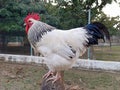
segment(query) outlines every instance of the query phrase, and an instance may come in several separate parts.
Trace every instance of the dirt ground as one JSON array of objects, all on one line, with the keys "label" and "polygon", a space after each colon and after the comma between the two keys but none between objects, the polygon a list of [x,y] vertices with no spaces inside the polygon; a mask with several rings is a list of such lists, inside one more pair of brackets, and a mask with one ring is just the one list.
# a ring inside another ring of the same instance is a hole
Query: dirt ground
[{"label": "dirt ground", "polygon": [[[40,90],[41,81],[42,76],[48,71],[44,66],[42,67],[38,65],[22,64],[11,63],[7,63],[0,61],[0,90]],[[112,72],[112,73],[100,71],[93,71],[83,70],[71,69],[67,71],[66,70],[64,74],[65,74],[64,78],[65,80],[65,84],[66,90],[120,90],[120,72]]]}]

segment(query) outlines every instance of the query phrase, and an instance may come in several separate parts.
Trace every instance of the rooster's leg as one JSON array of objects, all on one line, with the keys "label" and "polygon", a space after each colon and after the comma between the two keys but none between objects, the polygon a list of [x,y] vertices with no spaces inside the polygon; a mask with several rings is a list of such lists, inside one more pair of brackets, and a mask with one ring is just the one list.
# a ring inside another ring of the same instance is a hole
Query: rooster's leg
[{"label": "rooster's leg", "polygon": [[56,75],[48,79],[47,81],[53,80],[52,83],[54,83],[58,80],[61,80],[61,72],[57,72]]},{"label": "rooster's leg", "polygon": [[49,71],[42,77],[46,79],[47,78],[51,75],[53,75],[53,72],[51,71]]}]

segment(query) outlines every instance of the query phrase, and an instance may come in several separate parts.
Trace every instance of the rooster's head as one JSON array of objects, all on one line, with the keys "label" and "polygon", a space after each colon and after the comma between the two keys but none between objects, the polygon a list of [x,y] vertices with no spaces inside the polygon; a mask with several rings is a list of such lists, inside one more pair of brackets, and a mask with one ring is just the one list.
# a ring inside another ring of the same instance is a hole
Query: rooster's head
[{"label": "rooster's head", "polygon": [[38,13],[30,13],[25,17],[24,21],[24,25],[26,25],[26,29],[25,27],[26,32],[26,34],[33,23],[31,20],[32,19],[36,20],[40,20],[40,17]]}]

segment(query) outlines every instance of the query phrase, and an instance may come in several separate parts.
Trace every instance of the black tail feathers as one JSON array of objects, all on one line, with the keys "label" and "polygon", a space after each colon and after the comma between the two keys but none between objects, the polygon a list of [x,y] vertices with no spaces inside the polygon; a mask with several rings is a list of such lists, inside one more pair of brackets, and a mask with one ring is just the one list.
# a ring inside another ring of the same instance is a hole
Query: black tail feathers
[{"label": "black tail feathers", "polygon": [[110,42],[110,37],[107,27],[103,24],[99,22],[94,22],[92,23],[85,26],[85,27],[88,32],[88,34],[91,36],[87,39],[89,40],[88,45],[88,46],[91,45],[98,44],[98,39],[103,39],[105,43],[105,39],[108,39]]}]

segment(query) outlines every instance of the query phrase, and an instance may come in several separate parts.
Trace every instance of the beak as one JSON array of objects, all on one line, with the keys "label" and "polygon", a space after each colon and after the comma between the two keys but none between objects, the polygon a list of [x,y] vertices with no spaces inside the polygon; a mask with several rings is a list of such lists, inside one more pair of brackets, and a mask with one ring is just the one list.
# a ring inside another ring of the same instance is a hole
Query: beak
[{"label": "beak", "polygon": [[26,23],[24,23],[24,26],[26,26]]}]

